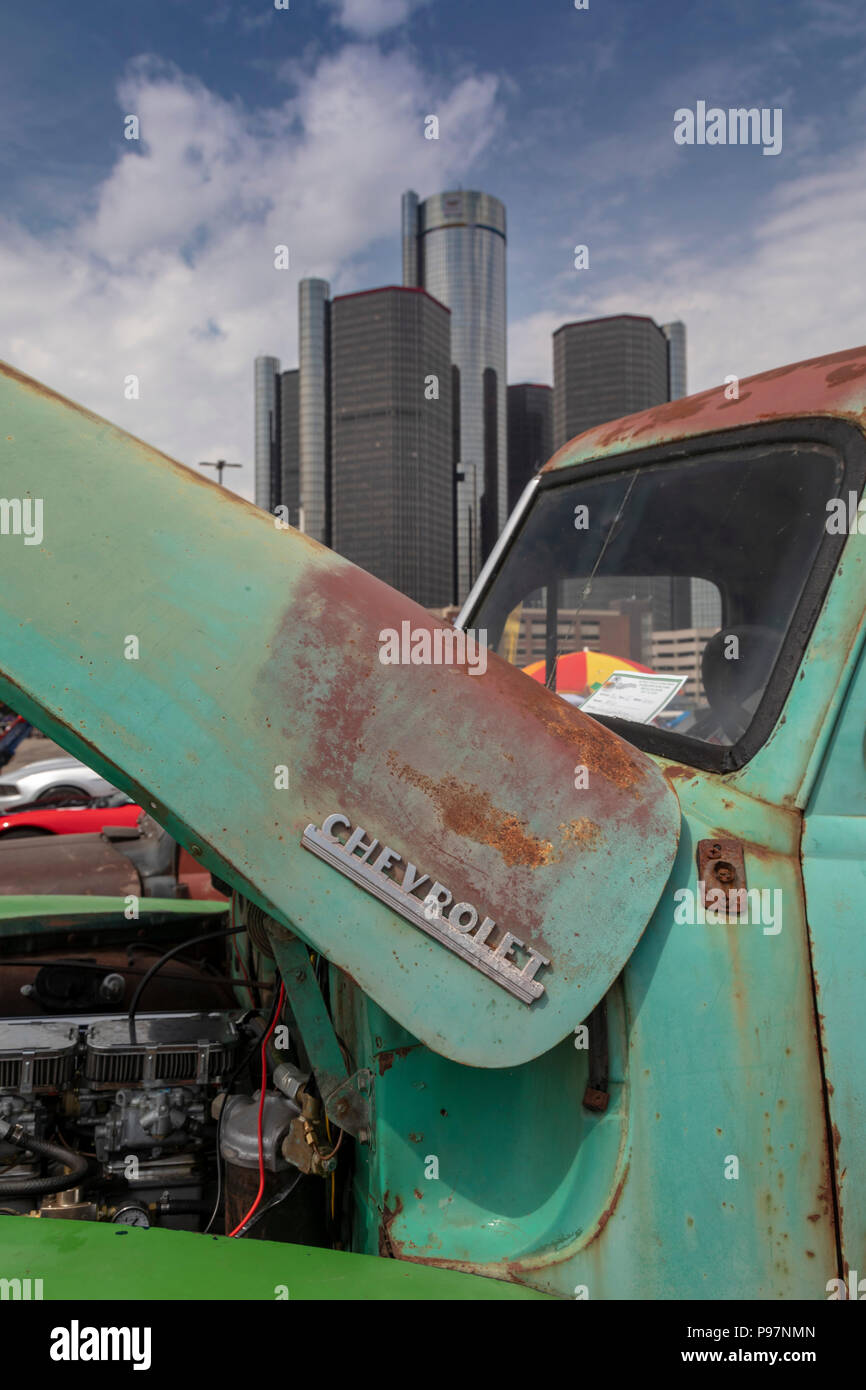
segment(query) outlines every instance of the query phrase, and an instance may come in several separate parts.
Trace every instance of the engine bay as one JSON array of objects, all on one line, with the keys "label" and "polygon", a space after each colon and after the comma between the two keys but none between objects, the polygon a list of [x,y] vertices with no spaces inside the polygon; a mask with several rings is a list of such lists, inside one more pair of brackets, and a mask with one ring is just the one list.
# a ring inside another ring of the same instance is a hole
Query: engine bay
[{"label": "engine bay", "polygon": [[[117,918],[70,933],[47,921],[37,943],[31,934],[11,940],[7,923],[0,948],[0,1214],[6,1217],[85,1220],[342,1247],[346,1222],[335,1156],[341,1140],[329,1127],[300,1038],[286,1020],[285,997],[273,964],[231,920],[228,910],[208,916],[157,914],[158,929]],[[327,990],[324,962],[309,961]],[[68,943],[85,948],[69,953]]]}]

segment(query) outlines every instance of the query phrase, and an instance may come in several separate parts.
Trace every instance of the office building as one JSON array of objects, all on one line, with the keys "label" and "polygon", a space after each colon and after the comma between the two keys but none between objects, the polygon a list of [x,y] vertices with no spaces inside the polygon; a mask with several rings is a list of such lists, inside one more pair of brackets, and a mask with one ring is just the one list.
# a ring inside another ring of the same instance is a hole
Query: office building
[{"label": "office building", "polygon": [[289,512],[286,519],[291,526],[303,530],[303,518],[301,512],[300,479],[299,402],[299,369],[283,371],[280,376],[280,462],[278,494],[274,503],[285,506]]},{"label": "office building", "polygon": [[526,485],[553,454],[553,395],[551,386],[523,383],[507,386],[507,406],[508,512],[512,511]]},{"label": "office building", "polygon": [[288,509],[287,521],[426,606],[442,606],[452,602],[456,552],[450,311],[420,288],[393,286],[330,299],[328,282],[314,278],[299,284],[299,368],[281,372],[279,359],[265,356],[256,360],[256,503],[272,512],[279,503]]},{"label": "office building", "polygon": [[[567,653],[586,650],[617,654],[626,660],[630,659],[631,622],[628,615],[609,609],[586,608],[582,610],[559,608],[557,612],[557,653]],[[545,608],[525,605],[521,608],[518,616],[507,623],[497,651],[513,664],[523,667],[545,659],[547,652],[547,625]]]},{"label": "office building", "polygon": [[287,506],[289,525],[300,527],[299,429],[298,414],[298,393],[299,373],[297,369],[281,372],[279,359],[271,356],[261,356],[255,359],[254,379],[255,401],[255,504],[270,513],[279,505]]},{"label": "office building", "polygon": [[[592,427],[668,401],[671,385],[685,389],[685,326],[679,323],[668,325],[667,335],[651,317],[619,314],[611,317],[564,324],[553,334],[554,374],[553,408],[555,450]],[[597,576],[592,585],[593,602],[613,607],[630,600],[649,600],[654,630],[669,630],[692,627],[692,593],[696,581],[686,578],[645,577],[632,579]],[[564,584],[562,602],[567,608],[577,603],[583,584],[577,580]]]},{"label": "office building", "polygon": [[332,546],[337,552],[427,607],[447,604],[452,592],[453,542],[453,486],[451,397],[450,312],[421,288],[394,286],[334,298],[331,308],[331,506]]},{"label": "office building", "polygon": [[504,206],[498,199],[482,192],[461,190],[437,194],[421,201],[412,190],[403,195],[402,209],[403,285],[422,288],[451,310],[451,352],[455,371],[454,414],[457,533],[455,599],[465,597],[506,520],[508,507],[506,330],[506,218]]},{"label": "office building", "polygon": [[669,386],[669,400],[675,400],[687,396],[687,363],[686,326],[680,320],[662,325],[662,330],[668,342]]},{"label": "office building", "polygon": [[254,492],[256,505],[270,512],[274,503],[273,497],[274,483],[279,471],[280,425],[279,375],[280,360],[271,356],[261,355],[254,360],[254,412],[255,428],[254,451]]},{"label": "office building", "polygon": [[650,318],[632,315],[610,317],[562,325],[553,335],[554,361],[553,415],[554,419],[554,446],[557,450],[577,435],[594,426],[665,402],[668,398],[668,341],[660,327]]},{"label": "office building", "polygon": [[330,345],[329,341],[330,289],[327,280],[308,278],[299,282],[299,379],[298,402],[299,483],[305,533],[324,544],[330,544],[329,490],[330,422]]},{"label": "office building", "polygon": [[654,632],[652,643],[652,665],[656,671],[680,675],[685,674],[687,678],[681,692],[677,697],[677,702],[689,705],[697,705],[706,700],[702,683],[702,655],[707,642],[717,630],[717,625],[705,628],[691,628]]}]

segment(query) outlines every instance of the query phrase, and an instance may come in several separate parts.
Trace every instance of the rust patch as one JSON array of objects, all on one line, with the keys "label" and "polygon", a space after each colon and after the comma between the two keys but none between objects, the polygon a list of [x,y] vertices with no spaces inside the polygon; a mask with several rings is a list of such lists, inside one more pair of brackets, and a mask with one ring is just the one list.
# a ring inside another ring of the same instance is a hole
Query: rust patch
[{"label": "rust patch", "polygon": [[828,373],[825,379],[827,385],[831,387],[843,385],[851,381],[866,377],[866,364],[853,362],[848,365],[836,368]]},{"label": "rust patch", "polygon": [[433,802],[445,828],[476,843],[489,845],[498,851],[508,867],[519,864],[535,868],[553,862],[554,850],[550,841],[537,838],[528,831],[525,822],[495,806],[488,794],[474,784],[462,784],[450,773],[436,780],[404,764],[399,764],[396,754],[390,750],[386,760],[392,773],[424,792]]},{"label": "rust patch", "polygon": [[698,775],[696,769],[681,765],[670,765],[662,768],[663,776],[670,782],[681,780],[687,781],[696,780]]},{"label": "rust patch", "polygon": [[557,696],[535,711],[540,722],[557,740],[568,744],[579,753],[581,762],[590,773],[597,773],[622,790],[634,789],[641,771],[628,743],[615,737],[600,724],[585,715],[578,723],[572,716],[571,707]]},{"label": "rust patch", "polygon": [[383,1211],[379,1229],[378,1246],[379,1257],[390,1258],[397,1258],[397,1247],[391,1235],[391,1228],[395,1220],[401,1215],[403,1208],[403,1202],[399,1195],[395,1196],[393,1208],[389,1207],[388,1202],[390,1194],[387,1188],[383,1195]]},{"label": "rust patch", "polygon": [[630,1162],[627,1163],[610,1201],[600,1215],[593,1233],[586,1245],[587,1247],[595,1242],[601,1235],[617,1207],[630,1171]]},{"label": "rust patch", "polygon": [[838,1168],[840,1145],[841,1147],[841,1136],[837,1125],[834,1123],[832,1127],[833,1140],[833,1144],[837,1168]]},{"label": "rust patch", "polygon": [[405,1058],[412,1049],[412,1046],[401,1046],[393,1049],[380,1052],[376,1055],[378,1063],[379,1075],[383,1076],[393,1065],[396,1057]]},{"label": "rust patch", "polygon": [[591,820],[584,817],[560,825],[559,828],[562,832],[563,843],[573,843],[587,849],[595,849],[604,838],[601,827]]}]

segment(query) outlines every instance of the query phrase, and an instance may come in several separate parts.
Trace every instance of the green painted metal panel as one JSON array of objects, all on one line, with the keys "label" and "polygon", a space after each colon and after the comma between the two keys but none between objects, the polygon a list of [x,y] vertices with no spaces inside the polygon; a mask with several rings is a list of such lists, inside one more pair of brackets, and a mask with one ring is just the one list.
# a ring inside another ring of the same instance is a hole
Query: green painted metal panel
[{"label": "green painted metal panel", "polygon": [[208,1237],[156,1228],[146,1230],[101,1223],[0,1216],[3,1278],[42,1279],[42,1298],[70,1303],[95,1300],[230,1300],[234,1301],[377,1300],[524,1300],[541,1297],[537,1292],[514,1285],[381,1259],[322,1249],[251,1240]]},{"label": "green painted metal panel", "polygon": [[862,1025],[866,983],[866,663],[863,655],[837,720],[830,730],[826,754],[806,813],[802,848],[804,881],[832,1131],[841,1241],[845,1267],[866,1272],[866,1197],[863,1150],[866,1133],[866,1039]]},{"label": "green painted metal panel", "polygon": [[[358,1248],[373,1252],[380,1242],[406,1260],[424,1259],[498,1278],[515,1278],[562,1297],[598,1299],[826,1299],[826,1282],[837,1274],[832,1184],[798,853],[800,816],[746,797],[724,776],[669,767],[680,789],[683,823],[679,854],[655,916],[609,997],[610,1103],[602,1117],[581,1109],[588,1059],[570,1041],[520,1068],[490,1076],[438,1059],[345,985],[339,1001],[343,1031],[361,1046],[360,1060],[376,1072],[376,1144],[359,1156]],[[701,838],[737,838],[744,844],[747,885],[782,894],[782,930],[772,935],[753,923],[689,924],[675,921],[678,889],[697,890],[696,845]]]},{"label": "green painted metal panel", "polygon": [[[42,501],[44,534],[38,546],[6,535],[0,609],[4,635],[0,688],[13,706],[133,795],[196,857],[347,971],[375,1000],[436,1050],[458,1061],[489,1067],[517,1065],[555,1045],[597,1002],[634,949],[664,885],[676,850],[678,805],[651,760],[494,656],[482,675],[470,663],[383,665],[381,635],[385,629],[435,634],[446,629],[422,609],[352,565],[99,419],[6,368],[0,371],[0,458],[6,496]],[[547,958],[543,997],[528,1005],[300,846],[305,828],[338,811],[420,870]],[[575,766],[588,767],[591,786],[575,792]],[[282,767],[289,768],[289,789],[278,785]]]},{"label": "green painted metal panel", "polygon": [[[51,927],[53,920],[68,918],[79,924],[109,916],[123,916],[127,905],[125,898],[58,894],[54,895],[0,895],[0,934],[17,923],[42,924]],[[218,916],[229,910],[229,904],[213,900],[139,898],[137,906],[138,918],[148,920],[155,917]],[[124,919],[128,930],[128,920]]]}]

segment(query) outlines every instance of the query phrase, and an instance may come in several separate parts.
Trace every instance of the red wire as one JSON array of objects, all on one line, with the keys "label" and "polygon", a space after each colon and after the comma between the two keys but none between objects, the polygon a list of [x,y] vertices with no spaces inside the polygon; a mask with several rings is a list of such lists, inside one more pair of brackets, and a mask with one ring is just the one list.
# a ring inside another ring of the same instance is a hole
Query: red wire
[{"label": "red wire", "polygon": [[262,1199],[265,1183],[265,1176],[263,1146],[263,1115],[267,1078],[267,1058],[266,1053],[267,1045],[274,1031],[283,1006],[285,991],[285,985],[281,983],[278,1003],[270,1026],[263,1040],[261,1052],[262,1068],[262,1076],[257,1125],[259,1169],[259,1188],[254,1202],[244,1217],[228,1235],[233,1238],[254,1215]]}]

